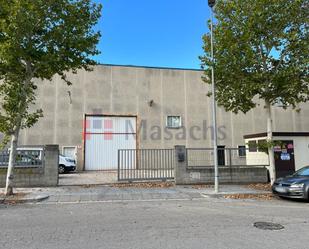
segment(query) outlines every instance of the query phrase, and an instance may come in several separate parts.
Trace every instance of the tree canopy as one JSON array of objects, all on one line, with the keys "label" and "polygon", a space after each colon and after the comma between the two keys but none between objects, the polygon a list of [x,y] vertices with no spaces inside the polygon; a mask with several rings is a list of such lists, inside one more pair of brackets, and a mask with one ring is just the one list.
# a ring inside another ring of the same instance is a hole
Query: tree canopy
[{"label": "tree canopy", "polygon": [[66,71],[71,71],[76,73],[77,69],[83,68],[87,70],[96,63],[90,57],[99,53],[96,47],[100,37],[100,33],[94,30],[94,26],[97,22],[100,16],[101,10],[101,6],[93,3],[89,0],[0,0],[0,91],[2,102],[0,113],[0,132],[8,135],[12,134],[17,124],[22,128],[32,126],[42,114],[42,110],[38,110],[32,114],[28,112],[29,105],[35,102],[35,90],[37,86],[33,81],[34,78],[45,79],[50,80],[56,74],[60,75],[69,85],[70,83],[66,76]]},{"label": "tree canopy", "polygon": [[273,105],[279,102],[285,107],[289,106],[296,107],[298,103],[307,101],[309,94],[308,76],[309,68],[309,36],[308,32],[309,26],[309,5],[307,0],[217,0],[215,11],[216,22],[214,26],[214,62],[211,58],[210,47],[210,33],[203,36],[205,54],[200,57],[205,73],[203,78],[205,82],[210,83],[208,79],[212,65],[215,69],[216,83],[216,97],[218,104],[222,106],[228,111],[232,111],[236,113],[240,111],[246,113],[257,105],[256,99],[261,99]]}]

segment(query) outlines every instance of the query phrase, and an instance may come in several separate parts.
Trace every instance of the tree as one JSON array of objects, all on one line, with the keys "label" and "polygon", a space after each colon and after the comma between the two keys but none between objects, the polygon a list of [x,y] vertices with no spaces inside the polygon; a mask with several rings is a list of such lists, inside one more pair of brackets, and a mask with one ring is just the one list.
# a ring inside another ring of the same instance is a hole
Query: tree
[{"label": "tree", "polygon": [[93,3],[89,0],[0,0],[0,97],[2,101],[0,111],[0,132],[4,134],[4,143],[10,142],[10,152],[7,175],[6,190],[7,195],[13,194],[13,172],[19,133],[21,129],[32,126],[42,115],[42,109],[31,112],[29,107],[35,103],[37,83],[33,82],[35,78],[50,80],[57,73],[68,85],[72,84],[66,77],[66,72],[70,71],[76,73],[78,69],[91,70],[91,66],[96,63],[88,57],[99,53],[96,47],[100,37],[100,33],[92,29],[100,17],[101,6]]},{"label": "tree", "polygon": [[[215,94],[218,105],[223,106],[226,111],[231,111],[235,113],[241,112],[245,113],[258,105],[258,101],[264,101],[267,115],[267,133],[268,141],[272,142],[272,121],[271,106],[280,103],[285,108],[289,107],[296,108],[299,103],[308,101],[309,97],[308,72],[309,37],[308,30],[309,5],[307,0],[218,0],[215,9],[215,13],[217,21],[214,28],[214,60],[212,61],[210,54],[210,33],[203,36],[205,54],[200,57],[205,72],[202,79],[209,84],[210,69],[214,65],[216,78],[216,90]],[[276,178],[275,173],[273,149],[269,146],[270,168],[271,183]]]}]

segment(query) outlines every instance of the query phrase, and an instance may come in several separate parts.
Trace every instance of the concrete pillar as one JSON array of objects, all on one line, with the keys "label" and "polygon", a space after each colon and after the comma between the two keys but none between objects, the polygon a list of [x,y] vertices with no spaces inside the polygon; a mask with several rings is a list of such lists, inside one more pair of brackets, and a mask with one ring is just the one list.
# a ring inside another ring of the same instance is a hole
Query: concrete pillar
[{"label": "concrete pillar", "polygon": [[45,149],[44,166],[44,170],[45,184],[43,185],[50,186],[54,186],[58,185],[58,176],[59,156],[59,145],[45,145],[44,149]]},{"label": "concrete pillar", "polygon": [[183,145],[176,145],[175,148],[175,165],[174,170],[175,180],[175,184],[183,184],[184,182],[184,176],[186,176],[187,158],[186,147]]}]

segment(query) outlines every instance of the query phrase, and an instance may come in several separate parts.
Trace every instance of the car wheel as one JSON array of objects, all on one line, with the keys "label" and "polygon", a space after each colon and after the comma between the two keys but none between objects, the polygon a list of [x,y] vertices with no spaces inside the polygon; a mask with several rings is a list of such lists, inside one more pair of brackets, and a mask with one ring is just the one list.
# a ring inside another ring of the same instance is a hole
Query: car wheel
[{"label": "car wheel", "polygon": [[58,172],[60,174],[66,173],[65,172],[65,166],[63,165],[59,165]]}]

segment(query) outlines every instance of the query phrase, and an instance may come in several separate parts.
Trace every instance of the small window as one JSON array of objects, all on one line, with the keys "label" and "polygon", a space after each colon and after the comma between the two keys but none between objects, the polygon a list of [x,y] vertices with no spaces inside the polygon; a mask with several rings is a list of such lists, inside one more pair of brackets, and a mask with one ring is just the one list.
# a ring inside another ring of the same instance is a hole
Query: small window
[{"label": "small window", "polygon": [[257,143],[254,139],[254,141],[249,141],[248,146],[249,144],[249,152],[257,152]]},{"label": "small window", "polygon": [[181,126],[181,117],[179,116],[167,116],[166,122],[166,126],[169,128],[180,128]]},{"label": "small window", "polygon": [[246,157],[246,146],[238,146],[238,156],[241,157]]},{"label": "small window", "polygon": [[258,140],[258,151],[261,152],[266,152],[268,151],[267,140],[263,139],[264,140]]}]

